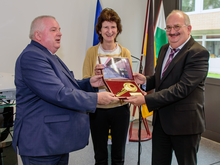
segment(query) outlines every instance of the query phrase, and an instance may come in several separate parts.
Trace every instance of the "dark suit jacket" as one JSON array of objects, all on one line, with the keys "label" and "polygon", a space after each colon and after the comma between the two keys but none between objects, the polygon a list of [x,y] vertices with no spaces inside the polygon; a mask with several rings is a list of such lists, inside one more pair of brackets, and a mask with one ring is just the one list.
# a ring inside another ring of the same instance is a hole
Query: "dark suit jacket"
[{"label": "dark suit jacket", "polygon": [[16,62],[15,74],[16,96],[16,114],[13,137],[13,144],[14,150],[18,146],[20,155],[31,156],[44,156],[68,153],[82,148],[86,146],[88,142],[89,132],[89,119],[88,112],[94,112],[97,104],[97,94],[93,93],[98,89],[94,89],[90,84],[89,79],[77,80],[75,79],[73,74],[57,56],[53,55],[44,47],[35,41],[31,41],[18,58]]},{"label": "dark suit jacket", "polygon": [[154,76],[147,76],[147,83],[146,92],[154,88],[156,92],[145,96],[145,100],[148,107],[149,111],[154,111],[153,120],[153,125],[158,115],[160,118],[162,127],[165,133],[172,135],[178,135],[195,134],[202,133],[205,129],[204,99],[205,81],[207,74],[208,70],[208,66],[209,52],[203,47],[199,44],[191,37],[191,38],[178,53],[174,58],[167,69],[162,79],[160,77],[161,73],[161,69],[164,57],[168,48],[169,44],[162,46],[160,50],[156,68]]}]

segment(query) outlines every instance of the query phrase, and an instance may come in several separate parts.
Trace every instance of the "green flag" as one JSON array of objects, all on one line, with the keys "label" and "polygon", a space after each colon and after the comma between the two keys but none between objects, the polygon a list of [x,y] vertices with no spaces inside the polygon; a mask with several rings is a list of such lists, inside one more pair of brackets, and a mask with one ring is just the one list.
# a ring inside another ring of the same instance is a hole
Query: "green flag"
[{"label": "green flag", "polygon": [[169,43],[168,42],[165,29],[166,25],[165,18],[164,8],[163,5],[163,1],[161,0],[161,2],[158,12],[159,10],[158,14],[155,27],[155,46],[156,54],[156,58],[158,58],[159,51],[162,45],[167,44],[165,43]]}]

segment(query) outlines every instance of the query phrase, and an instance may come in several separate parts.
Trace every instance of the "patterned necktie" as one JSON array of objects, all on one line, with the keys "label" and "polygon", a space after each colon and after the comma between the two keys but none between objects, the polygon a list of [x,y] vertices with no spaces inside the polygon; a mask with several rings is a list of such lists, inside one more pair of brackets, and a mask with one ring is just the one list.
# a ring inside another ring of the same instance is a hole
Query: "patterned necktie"
[{"label": "patterned necktie", "polygon": [[167,61],[166,62],[165,66],[163,70],[162,76],[162,78],[164,74],[169,65],[172,60],[175,53],[179,51],[179,49],[171,49],[171,52]]}]

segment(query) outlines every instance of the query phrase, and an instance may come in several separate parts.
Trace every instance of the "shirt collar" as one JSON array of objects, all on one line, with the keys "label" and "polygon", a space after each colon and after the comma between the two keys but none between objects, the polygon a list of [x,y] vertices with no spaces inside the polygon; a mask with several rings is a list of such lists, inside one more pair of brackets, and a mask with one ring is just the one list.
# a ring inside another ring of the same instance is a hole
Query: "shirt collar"
[{"label": "shirt collar", "polygon": [[51,52],[51,51],[47,49],[50,53],[52,55],[56,55],[51,53],[53,52]]}]

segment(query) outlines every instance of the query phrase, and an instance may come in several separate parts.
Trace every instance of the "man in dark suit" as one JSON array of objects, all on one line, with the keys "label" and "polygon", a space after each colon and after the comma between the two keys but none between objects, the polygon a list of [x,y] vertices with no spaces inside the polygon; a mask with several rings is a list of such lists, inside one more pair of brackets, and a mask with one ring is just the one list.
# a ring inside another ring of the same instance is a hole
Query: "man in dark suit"
[{"label": "man in dark suit", "polygon": [[88,144],[89,132],[89,117],[88,113],[94,113],[97,104],[108,104],[113,101],[118,100],[113,94],[106,92],[97,94],[97,87],[104,85],[101,75],[97,75],[87,79],[80,80],[76,80],[73,74],[55,53],[59,49],[61,38],[60,26],[53,16],[41,16],[34,19],[31,25],[30,34],[31,43],[25,48],[16,61],[15,74],[16,96],[16,114],[13,137],[13,147],[17,152],[17,146],[24,165],[34,164],[35,165],[53,165],[57,164],[62,165],[68,165],[69,152],[84,148]]},{"label": "man in dark suit", "polygon": [[[153,119],[152,148],[152,165],[171,165],[172,153],[174,151],[179,165],[193,165],[197,164],[197,154],[201,137],[201,134],[205,129],[204,98],[205,82],[208,70],[208,66],[209,52],[194,40],[190,34],[192,28],[190,24],[190,19],[186,14],[178,10],[173,10],[168,16],[166,20],[166,32],[169,43],[161,47],[154,76],[144,76],[140,74],[133,74],[137,83],[146,85],[146,92],[155,89],[155,93],[143,96],[133,96],[127,99],[126,101],[138,106],[146,103],[148,110],[154,112]],[[173,56],[172,62],[169,56]]]}]

